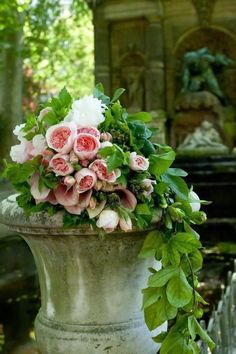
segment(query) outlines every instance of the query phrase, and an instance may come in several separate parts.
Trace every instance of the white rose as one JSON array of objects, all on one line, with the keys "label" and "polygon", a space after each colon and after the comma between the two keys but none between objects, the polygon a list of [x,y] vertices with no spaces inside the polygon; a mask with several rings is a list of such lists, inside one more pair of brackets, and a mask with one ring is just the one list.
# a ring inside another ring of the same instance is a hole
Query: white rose
[{"label": "white rose", "polygon": [[119,225],[121,229],[125,232],[131,231],[132,229],[132,222],[129,216],[128,218],[124,219],[126,218],[120,218]]},{"label": "white rose", "polygon": [[114,145],[112,143],[108,141],[103,141],[105,142],[101,142],[100,145],[100,149],[102,149],[106,147],[111,147]]},{"label": "white rose", "polygon": [[103,210],[100,214],[96,224],[99,228],[103,228],[106,232],[112,232],[117,226],[119,222],[119,216],[117,212],[110,210]]},{"label": "white rose", "polygon": [[33,149],[33,153],[35,156],[39,155],[43,153],[43,151],[47,149],[47,144],[46,139],[42,134],[38,134],[34,136],[32,140]]},{"label": "white rose", "polygon": [[13,161],[22,164],[31,158],[32,156],[30,153],[31,148],[32,150],[32,144],[28,141],[24,139],[20,144],[12,146],[10,152],[10,156],[12,160]]},{"label": "white rose", "polygon": [[13,133],[21,143],[24,139],[25,141],[24,135],[25,137],[25,133],[21,130],[25,127],[25,123],[23,124],[17,125],[13,131]]},{"label": "white rose", "polygon": [[190,202],[190,206],[191,206],[193,212],[198,211],[199,211],[201,207],[201,203],[197,201],[199,201],[200,201],[200,199],[198,195],[193,191],[192,190],[189,194],[189,198],[195,200],[197,200],[193,202]]},{"label": "white rose", "polygon": [[72,109],[69,114],[65,117],[64,121],[71,121],[75,122],[77,126],[87,126],[96,127],[105,120],[105,118],[103,114],[106,108],[106,105],[102,103],[102,101],[92,96],[85,96],[80,99],[73,102],[72,107]]}]

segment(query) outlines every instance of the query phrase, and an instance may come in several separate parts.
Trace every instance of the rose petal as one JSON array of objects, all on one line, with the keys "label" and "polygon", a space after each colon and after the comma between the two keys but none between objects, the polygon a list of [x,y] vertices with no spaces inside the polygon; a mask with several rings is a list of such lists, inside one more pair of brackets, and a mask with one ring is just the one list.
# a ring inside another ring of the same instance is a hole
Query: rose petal
[{"label": "rose petal", "polygon": [[134,194],[128,190],[124,188],[120,189],[118,188],[114,191],[119,195],[121,202],[121,204],[126,208],[131,210],[131,211],[135,210],[137,204],[137,200]]},{"label": "rose petal", "polygon": [[50,192],[50,189],[44,186],[41,187],[43,188],[39,188],[39,175],[40,174],[36,173],[31,177],[29,184],[30,182],[31,188],[30,190],[32,195],[36,200],[39,199],[41,200],[47,198]]},{"label": "rose petal", "polygon": [[75,186],[71,188],[68,190],[66,185],[61,184],[56,188],[58,189],[54,190],[55,197],[58,203],[64,206],[74,206],[78,204],[79,199],[79,195],[76,190],[75,187]]}]

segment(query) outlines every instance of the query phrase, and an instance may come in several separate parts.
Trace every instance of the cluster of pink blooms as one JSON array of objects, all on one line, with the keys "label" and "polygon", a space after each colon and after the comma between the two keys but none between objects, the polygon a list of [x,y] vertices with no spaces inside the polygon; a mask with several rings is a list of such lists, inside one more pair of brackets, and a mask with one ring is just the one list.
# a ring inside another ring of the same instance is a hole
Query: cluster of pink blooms
[{"label": "cluster of pink blooms", "polygon": [[[47,129],[45,137],[41,134],[35,136],[31,141],[27,141],[24,137],[22,131],[22,126],[17,128],[15,132],[22,144],[12,147],[11,156],[13,160],[19,163],[23,163],[35,156],[40,155],[42,163],[48,172],[52,172],[58,177],[59,183],[58,187],[54,191],[44,186],[39,188],[39,174],[35,173],[29,182],[31,187],[31,193],[37,203],[46,201],[54,205],[59,204],[63,206],[69,213],[79,215],[86,209],[90,218],[97,218],[97,226],[109,232],[114,230],[118,225],[123,231],[128,231],[132,229],[132,222],[130,218],[121,218],[116,211],[110,209],[106,200],[98,202],[93,195],[93,191],[114,192],[119,196],[121,205],[133,212],[136,207],[137,202],[135,195],[117,181],[121,174],[120,168],[108,173],[106,160],[101,158],[99,154],[99,150],[107,146],[112,146],[112,137],[110,133],[101,133],[95,126],[80,126],[74,120],[68,121],[64,121]],[[129,159],[129,166],[132,171],[146,171],[149,167],[149,161],[144,157],[135,153],[131,151]],[[142,182],[145,188],[146,197],[153,193],[152,180],[146,179]],[[44,109],[40,114],[39,118],[46,114],[49,109]]]}]

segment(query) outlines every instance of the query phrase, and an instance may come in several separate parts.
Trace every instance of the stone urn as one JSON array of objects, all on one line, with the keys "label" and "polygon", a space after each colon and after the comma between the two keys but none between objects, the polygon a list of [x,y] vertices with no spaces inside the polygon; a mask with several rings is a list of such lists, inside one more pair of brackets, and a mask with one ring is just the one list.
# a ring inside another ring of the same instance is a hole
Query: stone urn
[{"label": "stone urn", "polygon": [[[125,233],[119,231],[109,234],[102,238],[88,226],[83,226],[76,228],[63,228],[62,214],[58,213],[52,217],[42,212],[27,218],[22,210],[15,201],[16,196],[11,196],[1,202],[0,222],[6,225],[13,231],[19,233],[28,244],[33,254],[38,272],[41,292],[41,308],[35,320],[35,331],[39,348],[43,354],[155,354],[159,348],[151,339],[152,335],[146,327],[141,309],[142,298],[141,289],[146,287],[148,273],[147,268],[154,265],[150,261],[139,259],[138,255],[148,230]],[[166,330],[166,324],[164,324],[155,331],[154,335]]]}]

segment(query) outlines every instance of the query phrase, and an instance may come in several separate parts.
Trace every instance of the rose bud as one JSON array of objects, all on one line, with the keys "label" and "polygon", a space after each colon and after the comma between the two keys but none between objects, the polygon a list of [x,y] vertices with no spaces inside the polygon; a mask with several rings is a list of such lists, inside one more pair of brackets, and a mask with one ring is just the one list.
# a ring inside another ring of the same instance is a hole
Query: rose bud
[{"label": "rose bud", "polygon": [[95,136],[99,141],[100,137],[100,133],[98,129],[94,127],[81,127],[77,129],[77,134],[84,133],[89,134]]},{"label": "rose bud", "polygon": [[97,177],[95,173],[89,169],[87,168],[82,168],[80,171],[76,172],[75,177],[76,183],[77,181],[76,188],[77,192],[80,193],[84,193],[84,192],[93,188],[97,180]]},{"label": "rose bud", "polygon": [[48,146],[57,152],[63,154],[69,153],[73,147],[77,132],[77,128],[74,122],[63,122],[62,123],[55,125],[51,126],[47,131],[46,134],[46,138]]},{"label": "rose bud", "polygon": [[102,132],[100,139],[105,142],[106,141],[111,142],[112,140],[112,135],[108,132],[104,132],[103,134]]},{"label": "rose bud", "polygon": [[114,183],[116,180],[120,175],[120,170],[118,169],[109,173],[108,174],[106,161],[101,159],[98,159],[96,160],[90,164],[89,168],[94,171],[99,179],[105,181],[112,183]]},{"label": "rose bud", "polygon": [[129,164],[130,168],[135,171],[146,171],[149,167],[149,163],[148,159],[140,155],[136,155],[138,154],[136,152],[132,152],[130,155]]},{"label": "rose bud", "polygon": [[105,141],[101,143],[100,148],[101,149],[105,148],[106,147],[111,147],[114,145],[112,143],[108,141]]},{"label": "rose bud", "polygon": [[86,167],[89,165],[89,160],[80,160],[80,162],[81,166]]},{"label": "rose bud", "polygon": [[127,219],[123,218],[120,218],[119,225],[121,229],[125,232],[131,231],[132,229],[132,222],[130,217],[125,218]]},{"label": "rose bud", "polygon": [[152,193],[154,189],[153,186],[153,184],[156,184],[156,181],[155,181],[147,178],[143,180],[141,184],[142,188],[144,188],[144,191],[141,193],[146,197],[150,197],[150,196]]},{"label": "rose bud", "polygon": [[76,181],[74,177],[72,176],[66,176],[65,178],[64,176],[63,183],[63,184],[70,188],[71,187],[76,183]]},{"label": "rose bud", "polygon": [[72,150],[69,155],[70,157],[70,163],[73,164],[78,164],[79,158],[78,157],[73,150]]},{"label": "rose bud", "polygon": [[65,176],[71,174],[74,170],[73,166],[70,164],[69,159],[69,155],[68,155],[57,154],[53,156],[49,163],[49,166],[55,174],[61,176]]},{"label": "rose bud", "polygon": [[112,210],[103,210],[100,214],[96,224],[99,228],[103,228],[106,232],[112,232],[117,226],[119,222],[119,217],[118,213]]},{"label": "rose bud", "polygon": [[[189,194],[190,202],[191,200],[190,205],[191,207],[193,212],[199,211],[201,207],[201,203],[199,202],[200,200],[199,196],[193,191],[192,190]],[[191,201],[192,200],[194,201]]]},{"label": "rose bud", "polygon": [[103,186],[103,182],[99,180],[98,179],[94,186],[94,189],[97,191],[101,190]]},{"label": "rose bud", "polygon": [[97,205],[97,203],[96,198],[92,197],[91,197],[89,205],[90,210],[91,209],[95,209]]},{"label": "rose bud", "polygon": [[98,139],[94,136],[86,133],[80,133],[77,137],[74,144],[74,151],[77,156],[82,160],[89,160],[93,159],[96,155],[100,147],[100,143]]}]

